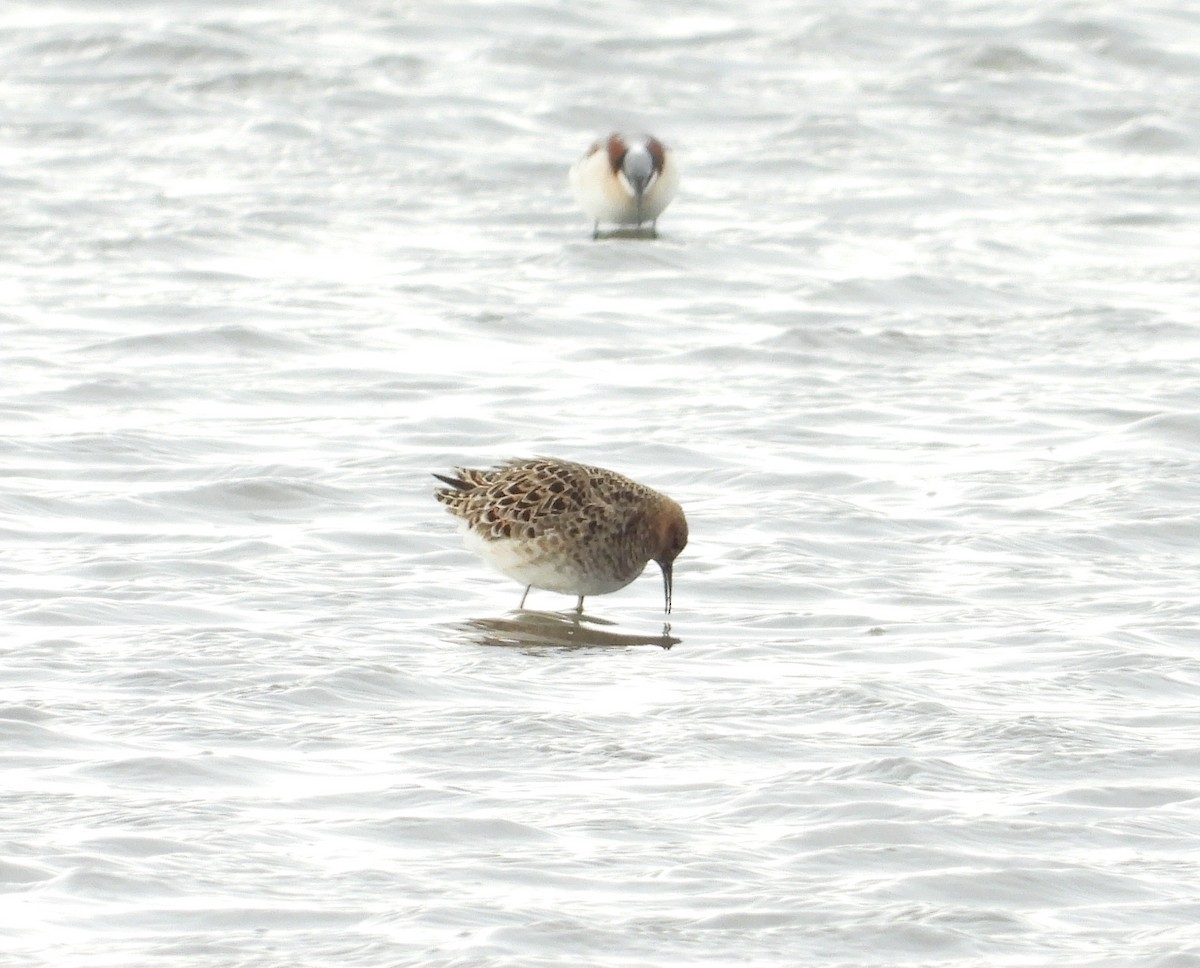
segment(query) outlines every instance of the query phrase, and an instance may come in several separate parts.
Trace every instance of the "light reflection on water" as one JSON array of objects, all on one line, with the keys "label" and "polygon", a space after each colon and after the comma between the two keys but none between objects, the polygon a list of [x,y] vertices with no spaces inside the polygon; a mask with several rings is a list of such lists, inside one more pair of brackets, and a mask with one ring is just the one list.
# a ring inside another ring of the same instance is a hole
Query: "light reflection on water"
[{"label": "light reflection on water", "polygon": [[[910,964],[1175,964],[1196,954],[1188,884],[1197,802],[1195,549],[1200,543],[1196,154],[1199,27],[1189,7],[955,4],[719,4],[704,11],[460,3],[348,11],[320,0],[269,8],[159,0],[134,7],[11,3],[1,11],[6,122],[0,289],[1,756],[5,778],[0,956],[20,965],[133,964]],[[570,612],[510,611],[519,591],[471,558],[432,495],[434,469],[547,453],[613,468],[681,500],[692,540],[677,564],[670,626],[644,582]],[[565,184],[580,147],[613,128],[652,129],[678,152],[684,181],[654,240],[620,231],[595,243]]]}]

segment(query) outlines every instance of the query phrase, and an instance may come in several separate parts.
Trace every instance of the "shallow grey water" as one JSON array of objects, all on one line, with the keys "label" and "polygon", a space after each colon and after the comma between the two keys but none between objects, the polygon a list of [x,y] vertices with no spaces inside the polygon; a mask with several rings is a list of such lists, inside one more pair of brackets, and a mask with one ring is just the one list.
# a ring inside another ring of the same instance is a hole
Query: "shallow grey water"
[{"label": "shallow grey water", "polygon": [[[0,608],[0,960],[15,965],[959,965],[1200,966],[1197,547],[1199,543],[1200,17],[1187,3],[937,3],[648,5],[301,3],[177,3],[10,3],[0,12],[4,279],[0,283]],[[431,493],[433,470],[540,452],[612,466],[672,495],[688,510],[693,541],[676,566],[675,612],[664,629],[657,575],[590,603],[578,626],[565,596],[532,592],[533,615],[514,613],[521,589],[469,558]],[[655,241],[592,241],[565,188],[566,166],[611,127],[650,128],[680,152],[685,182]]]}]

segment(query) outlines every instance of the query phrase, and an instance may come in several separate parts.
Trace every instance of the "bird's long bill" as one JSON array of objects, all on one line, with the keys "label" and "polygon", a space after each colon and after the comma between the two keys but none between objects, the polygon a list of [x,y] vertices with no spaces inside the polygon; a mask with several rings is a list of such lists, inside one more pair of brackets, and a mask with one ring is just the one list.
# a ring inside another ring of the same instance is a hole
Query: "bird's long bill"
[{"label": "bird's long bill", "polygon": [[665,599],[665,612],[669,614],[671,612],[672,600],[673,572],[673,562],[659,563],[663,574]]}]

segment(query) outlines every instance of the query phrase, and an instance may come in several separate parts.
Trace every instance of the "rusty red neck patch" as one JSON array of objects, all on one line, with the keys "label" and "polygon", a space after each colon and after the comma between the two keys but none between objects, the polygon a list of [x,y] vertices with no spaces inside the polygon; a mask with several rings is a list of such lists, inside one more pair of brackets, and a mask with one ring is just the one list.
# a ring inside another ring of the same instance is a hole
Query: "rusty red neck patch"
[{"label": "rusty red neck patch", "polygon": [[648,151],[652,158],[655,172],[661,174],[664,165],[665,149],[662,143],[653,137],[646,138],[646,146]]},{"label": "rusty red neck patch", "polygon": [[615,174],[621,170],[621,166],[628,148],[627,144],[619,134],[613,132],[608,139],[606,145],[606,149],[611,169]]},{"label": "rusty red neck patch", "polygon": [[[592,146],[589,155],[603,149],[606,153],[614,175],[620,172],[626,155],[629,149],[629,145],[621,134],[613,132],[605,142],[598,142]],[[665,147],[657,138],[647,136],[642,139],[652,159],[654,171],[661,175],[665,161]]]}]

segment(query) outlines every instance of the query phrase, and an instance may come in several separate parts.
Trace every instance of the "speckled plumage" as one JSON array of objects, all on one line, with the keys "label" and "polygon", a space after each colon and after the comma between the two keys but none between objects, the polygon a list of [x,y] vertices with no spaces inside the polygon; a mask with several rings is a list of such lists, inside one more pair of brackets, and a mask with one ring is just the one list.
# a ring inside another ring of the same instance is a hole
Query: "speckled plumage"
[{"label": "speckled plumage", "polygon": [[613,592],[632,582],[652,559],[663,569],[666,610],[670,610],[673,561],[687,543],[687,523],[680,506],[668,497],[612,471],[567,461],[542,458],[510,461],[490,470],[456,468],[453,476],[433,475],[449,486],[435,491],[436,498],[458,519],[468,546],[501,572],[530,587],[577,595],[580,610],[585,596]]}]

